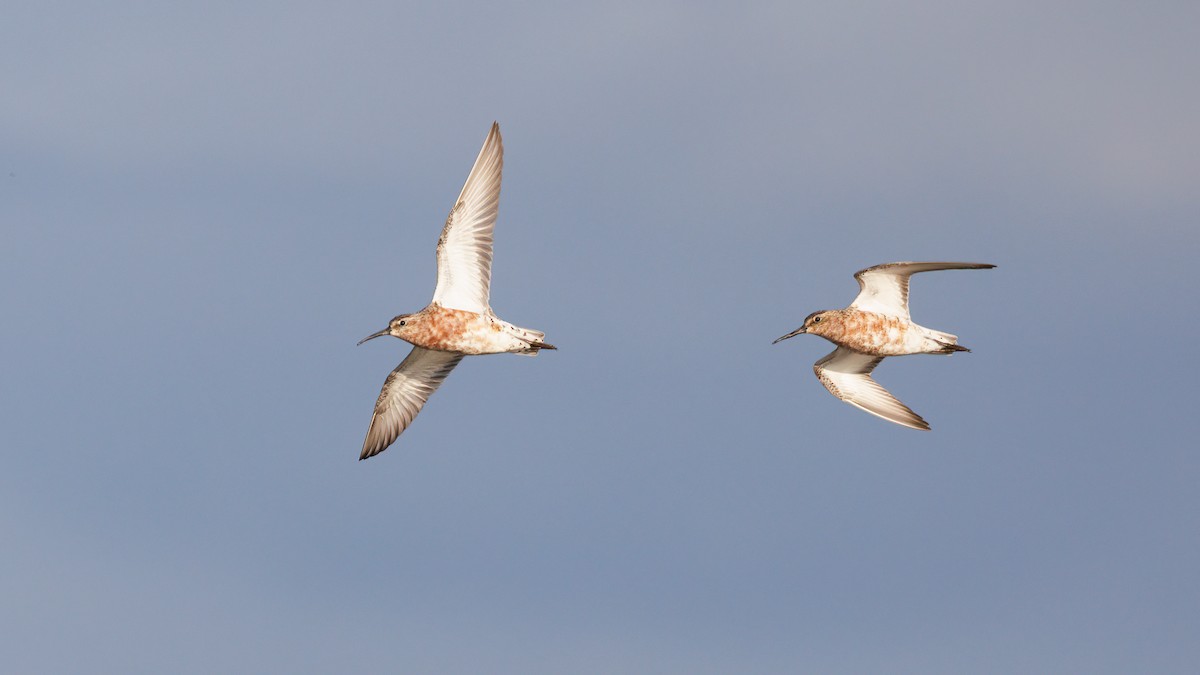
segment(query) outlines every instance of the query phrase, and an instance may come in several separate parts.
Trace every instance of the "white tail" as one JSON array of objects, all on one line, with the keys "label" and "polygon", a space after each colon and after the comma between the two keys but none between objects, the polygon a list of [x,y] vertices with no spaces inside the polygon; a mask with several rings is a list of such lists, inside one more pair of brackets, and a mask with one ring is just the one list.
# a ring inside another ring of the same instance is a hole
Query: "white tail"
[{"label": "white tail", "polygon": [[927,336],[939,342],[954,345],[952,344],[957,344],[958,337],[956,335],[931,329],[925,328]]},{"label": "white tail", "polygon": [[500,322],[506,332],[519,341],[515,346],[514,353],[529,356],[534,356],[542,349],[557,349],[554,346],[543,342],[544,332],[516,326],[506,322]]}]

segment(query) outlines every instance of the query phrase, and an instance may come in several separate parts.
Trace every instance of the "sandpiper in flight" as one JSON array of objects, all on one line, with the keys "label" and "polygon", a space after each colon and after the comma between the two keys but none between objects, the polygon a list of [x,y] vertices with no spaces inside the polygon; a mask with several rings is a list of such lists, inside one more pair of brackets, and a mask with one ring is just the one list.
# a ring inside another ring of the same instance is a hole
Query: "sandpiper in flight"
[{"label": "sandpiper in flight", "polygon": [[392,319],[388,327],[363,339],[359,343],[388,334],[415,345],[406,359],[387,377],[377,401],[360,457],[364,460],[385,450],[409,426],[427,400],[465,355],[512,353],[534,356],[541,349],[556,349],[543,341],[544,332],[514,326],[496,317],[489,304],[494,224],[497,217],[504,150],[498,124],[494,123],[459,196],[449,214],[437,245],[438,278],[431,303],[416,314],[402,314]]},{"label": "sandpiper in flight", "polygon": [[918,325],[910,319],[908,301],[910,276],[916,273],[952,269],[984,269],[996,267],[990,264],[951,262],[896,262],[869,267],[854,274],[862,290],[846,309],[820,311],[810,314],[800,328],[775,340],[773,344],[803,333],[819,335],[836,344],[837,349],[814,363],[814,372],[823,385],[835,396],[865,411],[897,424],[928,431],[930,427],[924,419],[899,401],[871,378],[870,373],[885,357],[920,353],[943,354],[970,350],[957,344],[957,336]]}]

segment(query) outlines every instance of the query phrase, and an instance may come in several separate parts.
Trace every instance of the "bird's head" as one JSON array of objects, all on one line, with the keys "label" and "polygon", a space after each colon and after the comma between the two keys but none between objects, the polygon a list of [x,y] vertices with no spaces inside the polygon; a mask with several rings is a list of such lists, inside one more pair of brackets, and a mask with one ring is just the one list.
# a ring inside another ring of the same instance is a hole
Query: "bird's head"
[{"label": "bird's head", "polygon": [[813,334],[821,336],[825,336],[825,330],[830,324],[834,313],[830,310],[816,311],[807,316],[802,326],[794,331],[775,340],[772,344],[777,343],[783,340],[802,334]]},{"label": "bird's head", "polygon": [[359,345],[367,341],[381,336],[388,335],[402,339],[406,339],[406,337],[414,327],[416,315],[412,314],[403,314],[393,318],[390,322],[388,327],[371,335],[359,341]]}]

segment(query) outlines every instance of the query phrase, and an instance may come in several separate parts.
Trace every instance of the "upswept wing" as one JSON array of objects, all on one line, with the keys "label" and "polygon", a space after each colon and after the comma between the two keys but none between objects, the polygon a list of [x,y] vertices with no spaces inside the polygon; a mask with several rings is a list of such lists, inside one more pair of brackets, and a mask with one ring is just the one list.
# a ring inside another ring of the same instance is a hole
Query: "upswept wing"
[{"label": "upswept wing", "polygon": [[493,232],[498,210],[503,160],[503,148],[498,123],[494,123],[459,196],[451,210],[437,245],[438,278],[432,301],[445,307],[481,313],[488,313],[493,249]]},{"label": "upswept wing", "polygon": [[924,419],[898,400],[871,378],[870,374],[883,358],[864,354],[840,347],[815,363],[814,372],[823,385],[836,397],[867,412],[900,425],[921,430],[931,430]]},{"label": "upswept wing", "polygon": [[910,276],[916,273],[939,270],[958,269],[984,269],[996,267],[991,264],[956,262],[896,262],[866,268],[854,274],[862,290],[849,307],[908,319],[910,318],[908,302]]},{"label": "upswept wing", "polygon": [[438,388],[449,373],[464,357],[460,354],[414,347],[408,356],[386,379],[376,404],[370,425],[359,460],[376,455],[385,450],[412,422],[434,391]]}]

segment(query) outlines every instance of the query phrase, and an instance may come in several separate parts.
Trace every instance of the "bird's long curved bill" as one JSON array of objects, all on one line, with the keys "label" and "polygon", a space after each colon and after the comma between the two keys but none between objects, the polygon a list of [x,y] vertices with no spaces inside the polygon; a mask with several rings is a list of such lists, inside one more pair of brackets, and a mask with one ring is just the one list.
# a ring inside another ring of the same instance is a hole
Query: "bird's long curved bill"
[{"label": "bird's long curved bill", "polygon": [[359,341],[356,345],[360,345],[365,342],[378,337],[389,334],[391,328],[386,328],[382,330],[366,337]]},{"label": "bird's long curved bill", "polygon": [[800,334],[806,333],[805,327],[801,327],[790,333],[780,337],[773,341],[772,345],[783,340],[785,340]]}]

